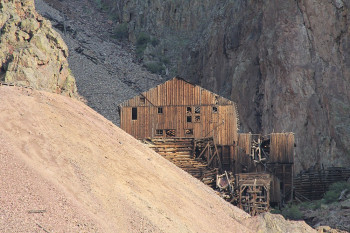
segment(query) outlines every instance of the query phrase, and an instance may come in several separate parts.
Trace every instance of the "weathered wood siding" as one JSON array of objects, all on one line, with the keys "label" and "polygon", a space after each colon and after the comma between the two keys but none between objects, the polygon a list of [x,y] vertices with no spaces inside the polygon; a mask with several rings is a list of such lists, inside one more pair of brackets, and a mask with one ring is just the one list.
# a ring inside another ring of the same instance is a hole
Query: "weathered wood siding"
[{"label": "weathered wood siding", "polygon": [[270,145],[270,154],[269,163],[293,163],[294,153],[294,134],[292,133],[272,133],[270,139],[271,140]]},{"label": "weathered wood siding", "polygon": [[233,156],[233,161],[232,172],[236,173],[253,172],[260,172],[264,171],[264,167],[260,164],[254,162],[251,156],[251,150],[252,134],[248,133],[243,133],[245,134],[239,134],[235,149]]},{"label": "weathered wood siding", "polygon": [[[156,135],[156,130],[164,130],[173,129],[177,131],[175,137],[192,137],[196,138],[213,137],[216,144],[223,145],[232,145],[237,138],[237,128],[238,126],[236,108],[234,102],[228,100],[200,87],[189,83],[179,78],[174,78],[152,89],[121,104],[121,128],[138,139],[144,138],[165,137],[165,130],[162,135]],[[132,108],[137,108],[137,120],[132,120]],[[193,135],[185,135],[185,129],[193,129]],[[195,113],[195,107],[200,107],[200,113]],[[187,116],[192,116],[192,122],[187,122]],[[187,107],[191,107],[191,113],[187,113]],[[162,113],[158,113],[158,108],[162,108]],[[195,122],[198,116],[200,117],[200,122]],[[217,111],[213,111],[213,107],[217,108]]]}]

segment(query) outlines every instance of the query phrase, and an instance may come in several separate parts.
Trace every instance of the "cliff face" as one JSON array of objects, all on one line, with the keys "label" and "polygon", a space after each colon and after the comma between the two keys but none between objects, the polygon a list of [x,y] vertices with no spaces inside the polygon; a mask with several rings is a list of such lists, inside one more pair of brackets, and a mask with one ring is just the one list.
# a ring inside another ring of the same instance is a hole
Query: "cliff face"
[{"label": "cliff face", "polygon": [[[128,23],[130,40],[141,31],[145,31],[160,38],[161,42],[158,46],[169,55],[177,66],[177,73],[205,87],[231,99],[238,103],[242,132],[261,132],[265,133],[291,131],[296,133],[296,157],[295,161],[297,170],[306,169],[311,166],[350,165],[350,65],[349,2],[340,0],[311,0],[283,1],[277,0],[255,1],[202,1],[198,0],[190,1],[175,0],[161,1],[143,1],[132,0],[115,3],[113,8],[121,21]],[[163,42],[177,40],[182,37],[182,47]]]},{"label": "cliff face", "polygon": [[61,38],[51,27],[51,23],[36,13],[33,0],[24,0],[20,1],[16,0],[6,0],[0,2],[0,26],[1,30],[0,37],[0,81],[10,83],[15,83],[19,85],[30,86],[36,89],[49,91],[73,96],[77,94],[76,91],[75,79],[70,73],[67,60],[68,52],[67,46]]}]

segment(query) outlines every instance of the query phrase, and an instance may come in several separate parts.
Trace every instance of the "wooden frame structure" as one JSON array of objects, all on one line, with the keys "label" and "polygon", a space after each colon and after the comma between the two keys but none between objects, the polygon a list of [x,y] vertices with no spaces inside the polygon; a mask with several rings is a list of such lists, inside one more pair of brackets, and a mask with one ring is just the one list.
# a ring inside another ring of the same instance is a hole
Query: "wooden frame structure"
[{"label": "wooden frame structure", "polygon": [[238,119],[236,107],[235,103],[227,99],[196,85],[190,83],[181,78],[176,77],[124,102],[119,107],[119,112],[121,119],[121,128],[133,136],[138,139],[149,138],[165,138],[169,137],[180,138],[185,137],[198,139],[201,138],[213,137],[216,145],[232,145],[237,139]]},{"label": "wooden frame structure", "polygon": [[233,198],[238,206],[254,215],[266,211],[270,202],[280,203],[293,195],[294,133],[275,133],[265,136],[258,134],[238,134],[239,121],[235,103],[212,92],[190,83],[183,79],[176,77],[124,102],[118,107],[121,120],[121,128],[138,139],[147,140],[150,147],[164,157],[210,186],[215,186],[215,175],[228,171],[235,175],[237,186],[231,196],[239,194],[239,198]]},{"label": "wooden frame structure", "polygon": [[254,216],[261,213],[268,211],[270,204],[270,187],[272,182],[272,178],[270,174],[266,173],[241,173],[235,175],[235,179],[236,183],[235,185],[238,192],[238,199],[237,201],[238,207],[244,210]]},{"label": "wooden frame structure", "polygon": [[294,133],[272,133],[269,135],[263,136],[259,134],[249,134],[239,134],[235,148],[235,152],[233,156],[232,167],[232,171],[234,174],[243,173],[267,172],[273,175],[273,185],[270,201],[280,204],[283,201],[292,200],[293,196],[294,157]]}]

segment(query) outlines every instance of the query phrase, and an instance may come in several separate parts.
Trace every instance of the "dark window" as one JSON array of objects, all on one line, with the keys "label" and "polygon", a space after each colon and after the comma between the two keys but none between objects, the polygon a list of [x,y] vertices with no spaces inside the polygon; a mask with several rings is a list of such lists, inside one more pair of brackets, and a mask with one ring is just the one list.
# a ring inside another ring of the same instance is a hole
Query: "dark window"
[{"label": "dark window", "polygon": [[163,135],[163,130],[161,129],[157,129],[156,131],[156,135]]},{"label": "dark window", "polygon": [[176,135],[176,130],[174,129],[167,129],[169,130],[165,130],[166,136],[167,137],[175,137]]},{"label": "dark window", "polygon": [[188,114],[192,112],[192,108],[191,107],[187,107],[186,110],[187,115]]},{"label": "dark window", "polygon": [[215,104],[218,104],[218,96],[215,96]]},{"label": "dark window", "polygon": [[145,104],[145,97],[140,97],[140,102],[141,104]]},{"label": "dark window", "polygon": [[132,108],[132,120],[137,120],[137,108]]},{"label": "dark window", "polygon": [[217,113],[218,112],[218,108],[215,106],[213,106],[213,113]]},{"label": "dark window", "polygon": [[162,114],[163,112],[163,108],[162,107],[158,107],[158,114]]},{"label": "dark window", "polygon": [[200,121],[200,116],[195,116],[195,122],[200,122],[201,120]]},{"label": "dark window", "polygon": [[190,123],[192,122],[192,116],[187,116],[187,122]]},{"label": "dark window", "polygon": [[193,135],[193,129],[185,129],[185,136],[188,136]]},{"label": "dark window", "polygon": [[200,113],[200,106],[196,106],[195,109],[195,113],[198,114]]}]

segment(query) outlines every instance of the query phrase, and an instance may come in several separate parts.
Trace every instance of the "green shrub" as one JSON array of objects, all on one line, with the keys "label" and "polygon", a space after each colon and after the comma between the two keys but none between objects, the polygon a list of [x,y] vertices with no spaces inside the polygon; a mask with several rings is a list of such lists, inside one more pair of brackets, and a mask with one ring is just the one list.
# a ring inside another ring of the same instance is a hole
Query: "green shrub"
[{"label": "green shrub", "polygon": [[151,44],[154,46],[157,46],[158,45],[160,41],[156,38],[152,38],[151,40]]},{"label": "green shrub", "polygon": [[137,38],[136,45],[137,46],[148,45],[146,44],[150,42],[150,36],[147,34],[143,32],[141,32],[138,36]]},{"label": "green shrub", "polygon": [[117,25],[114,30],[113,33],[113,37],[117,39],[124,39],[128,38],[128,25],[127,23],[124,23]]},{"label": "green shrub", "polygon": [[150,36],[145,33],[141,32],[138,36],[136,42],[136,54],[138,57],[142,57],[146,48],[147,48],[147,45],[150,41]]},{"label": "green shrub", "polygon": [[166,65],[170,64],[170,62],[169,58],[165,57],[163,57],[159,60],[162,60],[160,61]]},{"label": "green shrub", "polygon": [[298,205],[301,208],[299,209],[306,210],[314,210],[319,209],[321,208],[322,200],[314,200],[316,201],[312,201],[304,202]]},{"label": "green shrub", "polygon": [[330,185],[328,190],[325,194],[323,198],[323,200],[327,203],[331,203],[337,201],[342,191],[346,189],[350,190],[350,184],[344,181],[340,181],[342,182],[337,182]]},{"label": "green shrub", "polygon": [[299,209],[296,205],[291,205],[287,207],[282,210],[282,214],[286,219],[295,220],[301,220],[302,218],[302,214]]},{"label": "green shrub", "polygon": [[342,193],[340,192],[346,189],[350,190],[350,183],[349,183],[345,181],[339,181],[341,182],[337,182],[330,185],[329,190],[333,190],[337,192]]},{"label": "green shrub", "polygon": [[338,197],[339,197],[339,193],[333,190],[329,190],[331,191],[327,191],[324,196],[323,201],[324,199],[325,203],[332,203],[336,201],[337,201]]},{"label": "green shrub", "polygon": [[281,210],[277,209],[272,209],[270,212],[270,213],[275,214],[282,214]]},{"label": "green shrub", "polygon": [[159,74],[163,74],[162,73],[164,70],[164,68],[162,64],[157,62],[151,62],[146,64],[145,65],[146,69],[153,73]]},{"label": "green shrub", "polygon": [[137,56],[140,58],[141,57],[142,57],[147,46],[147,44],[145,45],[136,46],[136,51],[135,51]]}]

